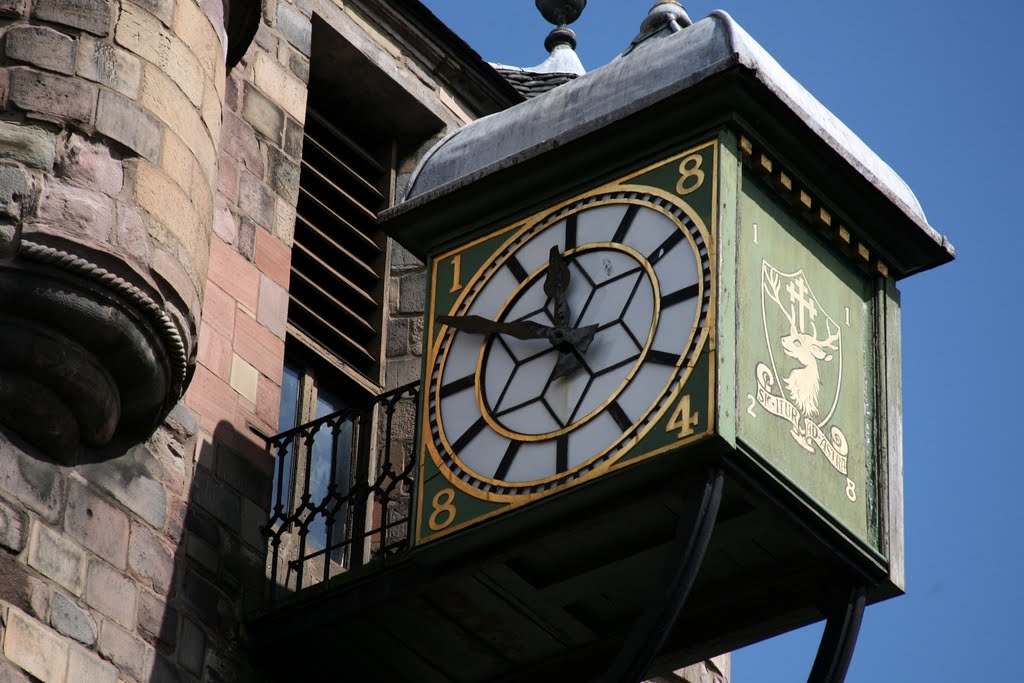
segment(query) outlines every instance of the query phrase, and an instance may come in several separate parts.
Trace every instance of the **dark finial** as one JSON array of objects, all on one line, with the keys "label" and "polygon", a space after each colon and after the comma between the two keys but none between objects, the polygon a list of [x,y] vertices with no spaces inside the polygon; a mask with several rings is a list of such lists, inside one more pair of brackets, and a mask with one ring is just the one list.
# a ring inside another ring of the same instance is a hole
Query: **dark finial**
[{"label": "dark finial", "polygon": [[581,16],[582,12],[586,6],[588,0],[536,0],[536,6],[546,20],[550,23],[554,24],[559,27],[564,27],[574,22]]},{"label": "dark finial", "polygon": [[682,5],[676,0],[659,0],[651,9],[641,25],[641,36],[645,37],[656,32],[667,25],[673,33],[693,24]]}]

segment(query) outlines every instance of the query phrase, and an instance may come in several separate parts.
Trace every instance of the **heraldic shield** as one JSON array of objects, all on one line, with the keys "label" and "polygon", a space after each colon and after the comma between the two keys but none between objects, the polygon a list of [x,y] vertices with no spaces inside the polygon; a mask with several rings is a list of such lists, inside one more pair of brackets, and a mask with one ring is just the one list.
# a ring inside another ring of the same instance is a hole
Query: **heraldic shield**
[{"label": "heraldic shield", "polygon": [[762,315],[769,362],[757,364],[757,402],[769,413],[788,422],[795,442],[810,453],[820,452],[842,474],[847,475],[848,443],[840,427],[829,424],[836,410],[842,388],[843,363],[841,327],[821,306],[802,270],[785,274],[766,261],[762,261],[761,293]]}]

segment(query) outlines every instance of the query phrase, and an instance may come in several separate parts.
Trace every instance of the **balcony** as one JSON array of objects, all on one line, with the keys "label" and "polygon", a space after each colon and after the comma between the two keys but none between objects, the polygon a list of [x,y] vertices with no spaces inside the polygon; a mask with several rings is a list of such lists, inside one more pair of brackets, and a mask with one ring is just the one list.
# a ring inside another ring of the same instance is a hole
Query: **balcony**
[{"label": "balcony", "polygon": [[820,606],[808,597],[825,589],[834,572],[809,538],[787,518],[765,515],[763,498],[713,450],[691,453],[687,465],[643,475],[627,472],[616,478],[615,491],[600,483],[448,537],[413,549],[410,539],[411,498],[416,474],[414,443],[419,385],[409,385],[379,396],[366,410],[335,413],[267,439],[268,452],[276,458],[274,504],[264,532],[269,541],[265,598],[247,621],[250,635],[270,680],[302,680],[342,671],[354,680],[423,683],[496,683],[589,681],[604,673],[638,625],[647,605],[663,600],[664,577],[672,566],[679,530],[690,522],[708,461],[725,463],[727,474],[716,526],[689,601],[648,673],[658,676],[823,617]]}]

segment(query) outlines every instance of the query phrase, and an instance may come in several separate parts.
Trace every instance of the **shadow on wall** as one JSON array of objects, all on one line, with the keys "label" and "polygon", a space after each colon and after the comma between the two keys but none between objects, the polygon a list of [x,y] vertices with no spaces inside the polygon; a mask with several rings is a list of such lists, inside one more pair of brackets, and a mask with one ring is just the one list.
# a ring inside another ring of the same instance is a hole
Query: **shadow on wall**
[{"label": "shadow on wall", "polygon": [[0,608],[3,618],[0,682],[147,681],[262,681],[249,662],[243,614],[264,592],[266,542],[259,532],[270,504],[271,470],[269,459],[255,439],[225,422],[218,423],[211,440],[204,438],[192,412],[180,404],[142,444],[115,443],[99,451],[81,453],[76,466],[59,466],[11,433],[0,429]]}]

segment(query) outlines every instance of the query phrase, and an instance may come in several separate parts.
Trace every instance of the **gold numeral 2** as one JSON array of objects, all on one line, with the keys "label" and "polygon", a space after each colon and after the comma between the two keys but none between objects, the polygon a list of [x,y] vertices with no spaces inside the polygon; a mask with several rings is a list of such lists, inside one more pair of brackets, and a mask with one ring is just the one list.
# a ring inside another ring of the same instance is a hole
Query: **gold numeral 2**
[{"label": "gold numeral 2", "polygon": [[456,515],[456,509],[453,503],[455,496],[455,491],[451,488],[445,488],[438,492],[434,497],[432,501],[433,511],[428,521],[429,528],[434,531],[440,531],[450,526],[455,519]]},{"label": "gold numeral 2", "polygon": [[457,254],[452,260],[453,276],[453,281],[449,293],[455,293],[459,291],[463,288],[463,284],[461,282],[461,254]]},{"label": "gold numeral 2", "polygon": [[691,399],[689,394],[682,397],[677,408],[673,413],[669,421],[666,426],[666,432],[670,432],[675,430],[679,430],[679,438],[683,438],[694,434],[694,428],[699,424],[699,413],[695,412],[691,414],[690,409]]},{"label": "gold numeral 2", "polygon": [[679,167],[679,173],[681,174],[676,186],[676,193],[680,196],[686,196],[698,190],[703,184],[705,180],[705,173],[701,168],[703,161],[703,156],[699,154],[695,154],[685,158],[681,163]]}]

